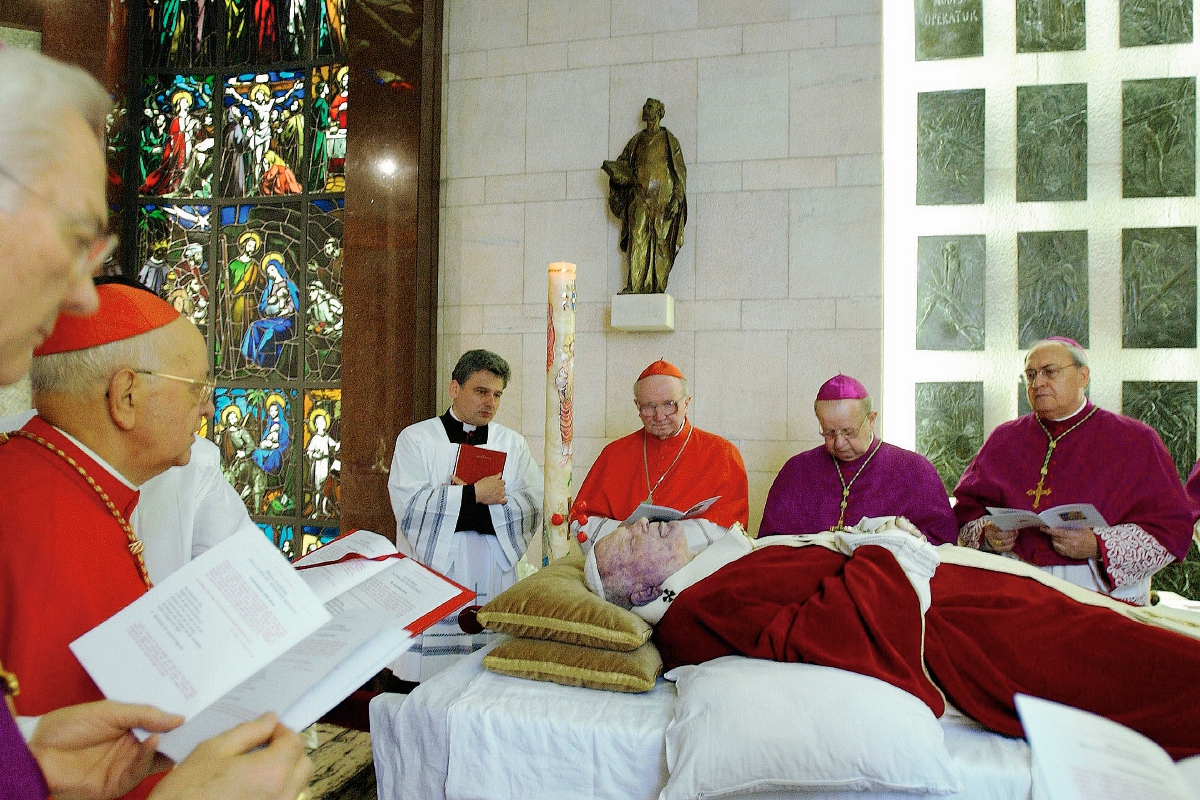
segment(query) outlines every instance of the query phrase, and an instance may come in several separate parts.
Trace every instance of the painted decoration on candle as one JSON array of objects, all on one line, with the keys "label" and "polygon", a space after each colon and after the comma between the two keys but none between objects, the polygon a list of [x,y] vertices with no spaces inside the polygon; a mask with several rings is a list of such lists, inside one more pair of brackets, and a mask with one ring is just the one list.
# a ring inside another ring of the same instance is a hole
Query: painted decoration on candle
[{"label": "painted decoration on candle", "polygon": [[305,472],[302,514],[310,518],[329,518],[338,516],[340,496],[340,441],[341,389],[310,389],[304,393],[304,440]]},{"label": "painted decoration on candle", "polygon": [[260,388],[239,388],[217,387],[214,397],[214,439],[220,448],[223,474],[244,501],[251,515],[277,516],[292,513],[295,505],[292,408],[297,396],[296,390]]},{"label": "painted decoration on candle", "polygon": [[172,305],[206,334],[209,326],[209,257],[208,253],[211,225],[211,208],[206,205],[144,205],[138,220],[139,269],[138,280]]},{"label": "painted decoration on candle", "polygon": [[300,361],[297,336],[300,302],[299,289],[293,277],[301,264],[302,213],[298,206],[264,205],[225,206],[220,210],[221,232],[218,242],[218,270],[215,355],[215,370],[218,378],[267,377],[296,378]]},{"label": "painted decoration on candle", "polygon": [[568,552],[572,479],[574,359],[576,297],[576,266],[565,262],[555,262],[548,267],[548,304],[544,473],[543,526],[541,548],[541,562],[543,566]]},{"label": "painted decoration on candle", "polygon": [[228,78],[224,90],[224,118],[220,188],[223,197],[297,194],[303,192],[303,154],[305,121],[303,111],[304,73],[282,71],[257,74],[250,73]]},{"label": "painted decoration on candle", "polygon": [[344,200],[340,198],[315,200],[310,206],[308,224],[308,258],[306,280],[306,328],[305,377],[310,380],[329,381],[340,381],[343,316],[342,291],[343,252],[342,248]]},{"label": "painted decoration on candle", "polygon": [[178,75],[173,77],[148,76],[144,84],[144,116],[140,141],[141,175],[140,195],[165,197],[211,197],[212,158],[214,143],[212,103],[213,76],[197,77]]}]

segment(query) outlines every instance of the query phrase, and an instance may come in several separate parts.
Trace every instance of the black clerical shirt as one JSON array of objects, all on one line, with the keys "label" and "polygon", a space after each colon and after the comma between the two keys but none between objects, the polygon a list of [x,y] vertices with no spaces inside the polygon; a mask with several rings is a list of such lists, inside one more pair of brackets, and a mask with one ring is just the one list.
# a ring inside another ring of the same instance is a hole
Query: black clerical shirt
[{"label": "black clerical shirt", "polygon": [[[465,485],[463,489],[463,496],[455,531],[475,531],[482,534],[496,535],[487,505],[477,502],[474,485]],[[470,431],[466,431],[462,422],[454,418],[449,410],[438,418],[442,423],[450,442],[454,444],[469,444],[478,446],[487,443],[488,433],[488,425],[479,426]]]}]

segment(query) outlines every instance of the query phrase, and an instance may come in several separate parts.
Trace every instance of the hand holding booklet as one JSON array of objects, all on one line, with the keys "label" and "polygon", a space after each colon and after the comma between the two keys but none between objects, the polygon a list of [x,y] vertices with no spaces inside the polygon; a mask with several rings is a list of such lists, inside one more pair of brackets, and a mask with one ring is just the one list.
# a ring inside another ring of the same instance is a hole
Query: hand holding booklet
[{"label": "hand holding booklet", "polygon": [[1061,505],[1038,513],[1026,510],[1007,508],[987,507],[991,522],[1000,530],[1007,531],[1030,527],[1041,527],[1065,529],[1075,529],[1101,527],[1107,527],[1108,523],[1094,505],[1086,503]]},{"label": "hand holding booklet", "polygon": [[671,521],[698,517],[720,499],[719,495],[699,502],[685,511],[680,511],[669,507],[655,505],[647,501],[640,504],[626,520],[624,524],[628,524],[644,517],[652,522],[661,521]]},{"label": "hand holding booklet", "polygon": [[184,725],[160,737],[159,751],[180,762],[201,742],[268,711],[276,712],[283,724],[295,730],[307,727],[410,647],[413,636],[470,601],[475,594],[402,555],[387,538],[364,530],[343,536],[291,565],[268,539],[252,531],[236,534],[184,566],[142,597],[71,644],[72,651],[107,698],[132,703],[145,703],[185,717]]}]

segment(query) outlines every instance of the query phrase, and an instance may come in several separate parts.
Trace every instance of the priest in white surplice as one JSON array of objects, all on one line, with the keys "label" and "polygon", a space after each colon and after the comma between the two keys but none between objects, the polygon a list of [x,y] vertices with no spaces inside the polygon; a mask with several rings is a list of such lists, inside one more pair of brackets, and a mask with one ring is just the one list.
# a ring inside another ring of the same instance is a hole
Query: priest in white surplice
[{"label": "priest in white surplice", "polygon": [[[492,421],[511,373],[505,359],[487,350],[470,350],[461,357],[453,372],[449,389],[452,405],[445,414],[407,427],[398,435],[387,488],[398,525],[397,548],[438,572],[475,591],[481,605],[516,582],[516,566],[534,532],[539,529],[543,489],[541,474],[522,435]],[[454,614],[427,630],[392,669],[402,681],[422,681],[490,642],[490,633],[465,634]],[[481,479],[473,485],[464,485],[453,475],[459,446],[462,442],[507,453],[502,474]]]}]

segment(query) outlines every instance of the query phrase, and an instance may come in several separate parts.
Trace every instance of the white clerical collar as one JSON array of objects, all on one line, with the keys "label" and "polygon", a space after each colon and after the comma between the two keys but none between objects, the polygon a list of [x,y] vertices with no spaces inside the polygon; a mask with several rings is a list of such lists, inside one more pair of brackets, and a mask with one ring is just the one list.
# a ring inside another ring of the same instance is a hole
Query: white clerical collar
[{"label": "white clerical collar", "polygon": [[1080,413],[1085,407],[1087,404],[1088,400],[1086,396],[1080,406],[1073,412],[1065,416],[1057,418],[1051,418],[1050,421],[1061,422],[1069,419]]},{"label": "white clerical collar", "polygon": [[448,410],[453,419],[460,423],[465,433],[469,433],[477,429],[478,426],[463,422],[454,412],[452,405]]},{"label": "white clerical collar", "polygon": [[70,441],[110,474],[131,490],[138,491],[138,487],[126,479],[122,474],[106,461],[76,438],[60,428],[56,426],[51,426]]},{"label": "white clerical collar", "polygon": [[754,548],[752,541],[737,523],[726,533],[700,552],[690,561],[664,581],[662,594],[648,604],[632,607],[632,611],[651,625],[657,624],[680,592],[712,574],[729,563],[751,552]]}]

